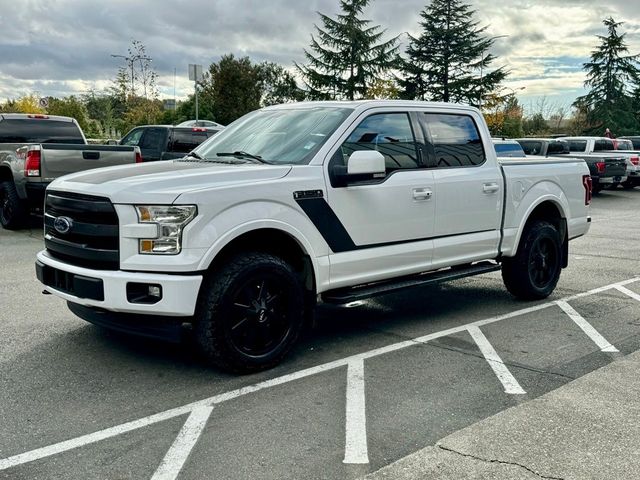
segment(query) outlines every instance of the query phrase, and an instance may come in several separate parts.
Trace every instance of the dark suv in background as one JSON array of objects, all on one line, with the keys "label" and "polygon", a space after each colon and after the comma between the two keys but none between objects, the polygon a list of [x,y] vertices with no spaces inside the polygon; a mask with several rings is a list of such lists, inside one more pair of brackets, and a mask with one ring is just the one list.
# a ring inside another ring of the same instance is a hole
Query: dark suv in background
[{"label": "dark suv in background", "polygon": [[134,128],[120,140],[119,145],[137,146],[140,148],[143,161],[169,160],[182,157],[195,148],[208,138],[219,132],[222,128],[192,127],[186,127],[167,125],[149,125]]}]

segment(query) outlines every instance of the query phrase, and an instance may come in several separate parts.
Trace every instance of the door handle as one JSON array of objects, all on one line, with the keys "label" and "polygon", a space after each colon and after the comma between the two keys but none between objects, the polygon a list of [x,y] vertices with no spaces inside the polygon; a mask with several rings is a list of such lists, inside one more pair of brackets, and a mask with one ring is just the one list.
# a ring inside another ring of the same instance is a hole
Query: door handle
[{"label": "door handle", "polygon": [[496,183],[487,183],[483,184],[483,192],[489,194],[498,192],[500,190],[500,186]]},{"label": "door handle", "polygon": [[432,190],[428,188],[414,188],[412,191],[414,200],[430,200],[433,194]]}]

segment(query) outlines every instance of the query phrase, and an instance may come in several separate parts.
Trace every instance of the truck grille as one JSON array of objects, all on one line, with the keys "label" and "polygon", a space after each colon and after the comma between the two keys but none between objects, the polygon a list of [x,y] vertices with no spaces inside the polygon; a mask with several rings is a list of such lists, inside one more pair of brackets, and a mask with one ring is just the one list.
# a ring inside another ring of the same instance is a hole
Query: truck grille
[{"label": "truck grille", "polygon": [[53,257],[70,264],[87,268],[106,270],[117,270],[119,266],[119,231],[117,214],[112,204],[108,198],[65,192],[47,191],[45,202],[45,245],[49,254]]}]

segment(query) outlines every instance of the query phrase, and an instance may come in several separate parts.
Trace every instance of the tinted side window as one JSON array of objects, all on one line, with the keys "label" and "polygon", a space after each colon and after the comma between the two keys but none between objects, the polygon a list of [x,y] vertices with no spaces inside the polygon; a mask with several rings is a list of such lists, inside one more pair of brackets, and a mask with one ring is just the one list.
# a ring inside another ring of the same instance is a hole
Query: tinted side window
[{"label": "tinted side window", "polygon": [[600,139],[595,141],[594,147],[594,151],[614,150],[614,145],[612,141],[604,139]]},{"label": "tinted side window", "polygon": [[144,131],[143,129],[134,129],[125,136],[121,141],[122,145],[134,146],[138,146],[142,135]]},{"label": "tinted side window", "polygon": [[375,150],[384,155],[387,172],[399,169],[410,169],[419,167],[415,140],[408,113],[386,113],[371,115],[361,122],[342,145],[340,150],[345,166],[349,157],[355,150]]},{"label": "tinted side window", "polygon": [[519,141],[518,142],[521,146],[523,150],[526,155],[540,155],[542,150],[542,142],[536,141]]},{"label": "tinted side window", "polygon": [[157,150],[158,152],[164,148],[164,142],[166,138],[167,132],[165,129],[154,128],[146,129],[146,130],[141,140],[139,145],[141,149]]},{"label": "tinted side window", "polygon": [[213,133],[205,131],[177,130],[172,131],[172,139],[169,151],[173,152],[188,153],[209,137]]},{"label": "tinted side window", "polygon": [[586,140],[570,140],[569,142],[568,140],[569,146],[569,148],[571,152],[585,152],[587,143]]},{"label": "tinted side window", "polygon": [[61,121],[42,119],[5,119],[0,121],[0,143],[50,143],[81,144],[85,143],[77,125],[70,121]]},{"label": "tinted side window", "polygon": [[423,118],[424,124],[434,148],[436,167],[452,167],[480,165],[485,162],[486,157],[477,127],[471,117],[465,115],[447,114],[427,114]]},{"label": "tinted side window", "polygon": [[561,141],[553,141],[555,142],[550,142],[548,146],[547,154],[555,154],[568,153],[569,151],[569,146],[567,142]]}]

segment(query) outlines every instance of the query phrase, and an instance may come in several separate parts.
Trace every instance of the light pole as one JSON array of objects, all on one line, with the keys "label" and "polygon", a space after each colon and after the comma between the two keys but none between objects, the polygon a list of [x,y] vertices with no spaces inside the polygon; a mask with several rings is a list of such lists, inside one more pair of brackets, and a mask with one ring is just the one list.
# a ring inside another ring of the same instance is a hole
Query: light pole
[{"label": "light pole", "polygon": [[[483,49],[481,53],[480,72],[480,80],[479,99],[479,103],[478,108],[480,109],[482,108],[483,92],[483,67],[485,55],[485,49]],[[499,38],[505,38],[509,36],[510,35],[499,35],[490,38],[491,41],[495,40]]]},{"label": "light pole", "polygon": [[129,66],[131,70],[131,97],[135,96],[134,83],[134,63],[139,60],[141,63],[143,59],[151,61],[152,59],[147,56],[136,54],[138,55],[131,55],[127,56],[123,55],[111,54],[111,57],[116,58],[123,58]]}]

